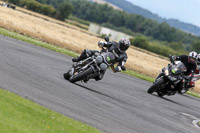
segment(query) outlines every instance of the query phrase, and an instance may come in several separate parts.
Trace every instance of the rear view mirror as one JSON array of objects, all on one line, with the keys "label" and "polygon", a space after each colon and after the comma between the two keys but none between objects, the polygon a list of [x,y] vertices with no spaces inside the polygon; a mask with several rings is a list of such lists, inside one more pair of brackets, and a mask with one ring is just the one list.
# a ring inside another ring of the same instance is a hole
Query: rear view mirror
[{"label": "rear view mirror", "polygon": [[106,42],[109,42],[109,36],[105,36],[105,38],[104,38]]}]

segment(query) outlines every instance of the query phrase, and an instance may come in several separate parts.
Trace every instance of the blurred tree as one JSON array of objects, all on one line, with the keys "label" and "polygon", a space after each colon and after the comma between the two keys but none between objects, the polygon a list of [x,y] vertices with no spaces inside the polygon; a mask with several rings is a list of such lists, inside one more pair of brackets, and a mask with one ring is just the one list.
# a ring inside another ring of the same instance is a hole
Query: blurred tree
[{"label": "blurred tree", "polygon": [[138,37],[134,38],[131,38],[130,40],[132,45],[134,45],[134,46],[146,49],[148,49],[149,45],[149,44],[146,38],[144,37]]},{"label": "blurred tree", "polygon": [[65,2],[63,3],[61,3],[58,7],[57,12],[57,16],[56,16],[59,20],[63,20],[63,21],[72,13],[73,9],[72,5],[70,4],[72,3]]},{"label": "blurred tree", "polygon": [[200,40],[195,40],[192,45],[193,46],[193,50],[197,51],[198,53],[200,50]]},{"label": "blurred tree", "polygon": [[181,42],[171,42],[170,44],[169,42],[169,47],[175,50],[179,50],[183,49],[183,46]]}]

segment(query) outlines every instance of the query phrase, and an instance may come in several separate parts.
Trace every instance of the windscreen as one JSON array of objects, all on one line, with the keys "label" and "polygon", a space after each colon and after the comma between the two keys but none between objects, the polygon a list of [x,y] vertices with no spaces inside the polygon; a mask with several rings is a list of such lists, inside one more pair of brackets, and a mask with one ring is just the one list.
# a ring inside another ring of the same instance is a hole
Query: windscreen
[{"label": "windscreen", "polygon": [[113,53],[109,52],[107,53],[105,53],[104,56],[105,61],[110,64],[111,63],[115,61],[115,57]]},{"label": "windscreen", "polygon": [[173,65],[172,70],[171,68],[172,73],[176,75],[182,73],[186,72],[187,70],[187,69],[183,63],[181,61],[180,63]]}]

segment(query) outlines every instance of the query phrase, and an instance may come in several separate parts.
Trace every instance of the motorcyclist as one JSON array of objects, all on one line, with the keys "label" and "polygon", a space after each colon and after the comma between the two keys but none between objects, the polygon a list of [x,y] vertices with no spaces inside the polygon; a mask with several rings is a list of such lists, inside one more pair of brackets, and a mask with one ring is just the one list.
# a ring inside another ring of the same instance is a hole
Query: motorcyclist
[{"label": "motorcyclist", "polygon": [[196,66],[197,53],[195,51],[191,51],[193,52],[190,52],[188,56],[186,55],[176,56],[172,56],[170,59],[174,61],[180,61],[186,66],[187,70],[184,74],[185,74],[185,75],[184,79],[186,79],[182,81],[181,88],[179,89],[182,89],[177,92],[181,93],[186,92],[190,82],[191,81],[196,70],[197,64]]},{"label": "motorcyclist", "polygon": [[191,88],[195,87],[195,82],[200,79],[200,52],[197,56],[196,61],[197,66],[193,77],[190,83],[189,84],[188,89]]},{"label": "motorcyclist", "polygon": [[200,74],[200,52],[197,56],[196,60],[197,66],[195,73],[196,74]]},{"label": "motorcyclist", "polygon": [[[114,73],[115,72],[120,72],[121,70],[125,71],[126,70],[125,66],[124,66],[126,62],[128,57],[126,53],[126,50],[130,47],[130,43],[129,39],[124,39],[126,38],[122,39],[118,42],[118,43],[114,41],[109,41],[109,38],[107,42],[102,41],[98,42],[98,46],[103,49],[102,51],[92,50],[84,49],[82,53],[77,57],[72,59],[73,62],[78,62],[87,58],[93,55],[97,52],[103,52],[107,51],[108,52],[112,52],[115,56],[115,62],[113,64],[119,63],[118,64],[116,67],[112,66],[111,67]],[[101,80],[103,77],[105,73],[103,70],[99,76],[95,78],[97,80]],[[107,49],[104,49],[105,48]]]}]

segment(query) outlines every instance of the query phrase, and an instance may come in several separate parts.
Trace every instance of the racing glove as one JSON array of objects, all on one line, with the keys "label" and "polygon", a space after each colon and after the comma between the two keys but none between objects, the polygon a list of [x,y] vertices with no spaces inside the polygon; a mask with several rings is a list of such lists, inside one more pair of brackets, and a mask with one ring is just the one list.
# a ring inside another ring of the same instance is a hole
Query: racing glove
[{"label": "racing glove", "polygon": [[98,45],[101,49],[102,47],[103,49],[104,43],[103,41],[99,41],[98,44]]}]

